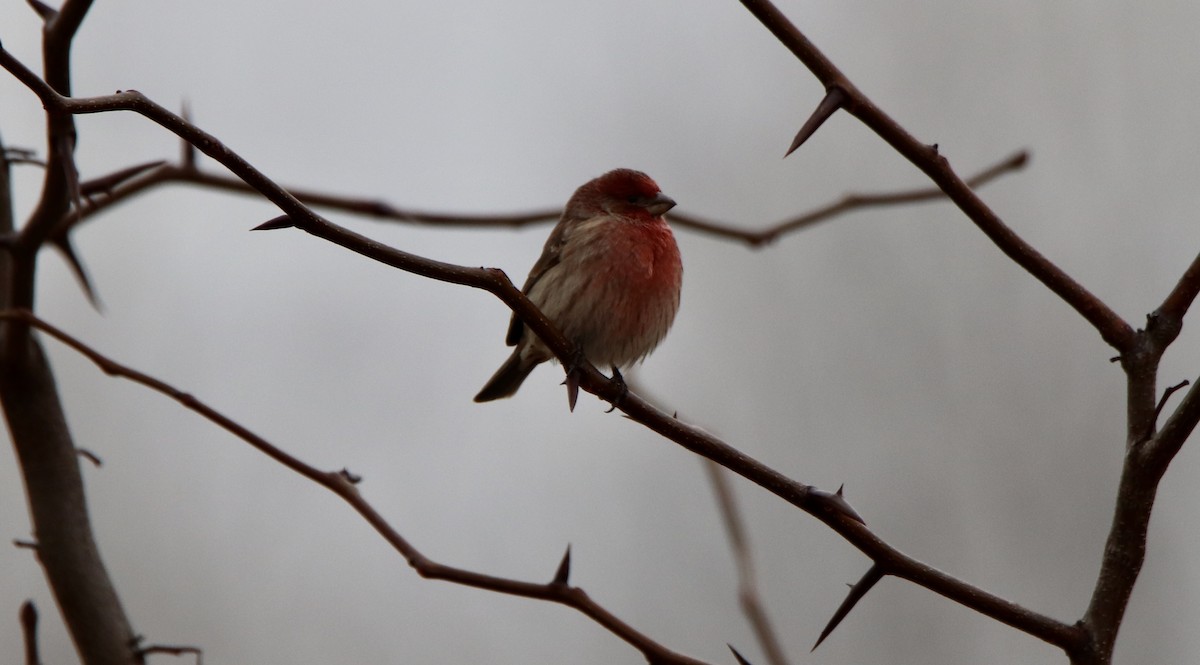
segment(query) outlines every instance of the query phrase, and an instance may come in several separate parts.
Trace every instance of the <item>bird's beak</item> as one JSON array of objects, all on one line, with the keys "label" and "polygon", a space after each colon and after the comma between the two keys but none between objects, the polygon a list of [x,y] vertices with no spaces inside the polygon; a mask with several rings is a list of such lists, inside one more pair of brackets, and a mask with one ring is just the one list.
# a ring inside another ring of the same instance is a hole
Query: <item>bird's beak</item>
[{"label": "bird's beak", "polygon": [[660,192],[655,196],[646,200],[643,205],[646,210],[655,216],[661,216],[674,207],[676,203],[673,199]]}]

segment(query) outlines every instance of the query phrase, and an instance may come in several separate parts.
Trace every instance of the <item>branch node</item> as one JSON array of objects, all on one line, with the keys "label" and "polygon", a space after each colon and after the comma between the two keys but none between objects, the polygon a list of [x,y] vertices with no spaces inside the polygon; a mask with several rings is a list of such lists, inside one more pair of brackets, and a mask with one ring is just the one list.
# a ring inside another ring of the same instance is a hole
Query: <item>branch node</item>
[{"label": "branch node", "polygon": [[853,509],[845,498],[843,492],[844,484],[835,493],[831,493],[818,489],[815,487],[810,487],[810,495],[828,512],[838,514],[855,522],[865,525],[865,520]]}]

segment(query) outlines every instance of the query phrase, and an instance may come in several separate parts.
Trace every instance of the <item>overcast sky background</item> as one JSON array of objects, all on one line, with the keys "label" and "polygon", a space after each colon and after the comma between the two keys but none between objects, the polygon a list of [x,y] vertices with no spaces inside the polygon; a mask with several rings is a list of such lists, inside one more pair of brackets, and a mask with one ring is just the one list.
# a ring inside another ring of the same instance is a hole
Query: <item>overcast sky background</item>
[{"label": "overcast sky background", "polygon": [[[568,414],[557,367],[538,369],[515,399],[477,406],[470,399],[506,356],[507,309],[489,294],[396,272],[297,231],[247,232],[278,213],[255,199],[176,186],[158,190],[92,220],[74,238],[104,302],[93,311],[57,255],[44,255],[38,294],[41,315],[115,358],[191,392],[307,462],[364,475],[363,494],[430,558],[494,575],[548,581],[568,542],[574,553],[573,581],[622,618],[668,646],[711,662],[732,663],[725,643],[764,663],[737,605],[733,564],[701,463],[588,395]],[[817,81],[733,0],[466,3],[112,2],[94,6],[76,41],[74,87],[79,96],[133,88],[172,108],[189,99],[195,121],[279,182],[440,212],[507,212],[561,205],[580,183],[619,165],[648,171],[685,211],[756,229],[853,192],[925,186],[928,181],[853,118],[839,114],[790,159],[780,155],[823,92]],[[910,555],[1063,621],[1079,619],[1091,593],[1109,523],[1123,448],[1123,376],[1096,332],[945,203],[851,214],[759,249],[679,230],[685,269],[683,304],[672,334],[635,377],[661,405],[796,479],[831,490],[845,482],[850,501],[880,535]],[[85,473],[97,538],[137,630],[151,642],[201,645],[207,663],[639,663],[640,654],[568,608],[422,580],[339,500],[160,395],[104,375],[64,347],[48,342],[77,442],[105,460]],[[1195,212],[1200,161],[1194,113],[1200,94],[1200,4],[1179,0],[1137,6],[1086,2],[814,2],[779,5],[877,104],[967,175],[1025,147],[1032,164],[981,192],[1012,227],[1136,326],[1159,303],[1200,248]],[[1059,651],[905,582],[885,580],[814,655],[807,649],[869,561],[818,522],[738,480],[768,606],[794,663],[1063,663]],[[1200,651],[1196,442],[1178,457],[1160,489],[1147,560],[1116,650],[1118,662],[1191,663]],[[457,264],[499,266],[519,283],[540,251],[549,225],[519,230],[439,230],[330,215],[331,219],[401,249]],[[179,152],[173,136],[132,113],[79,117],[79,165],[86,178]],[[17,607],[27,597],[40,605],[45,663],[76,659],[33,555],[0,547],[0,661],[20,653]],[[7,75],[0,77],[0,130],[7,145],[43,149],[40,103]],[[37,66],[40,23],[22,1],[0,4],[0,40],[26,63]],[[0,523],[5,541],[30,537],[23,493],[11,453],[0,454]],[[1162,385],[1198,375],[1200,347],[1190,324],[1163,362]],[[20,213],[33,205],[41,172],[18,168]]]}]

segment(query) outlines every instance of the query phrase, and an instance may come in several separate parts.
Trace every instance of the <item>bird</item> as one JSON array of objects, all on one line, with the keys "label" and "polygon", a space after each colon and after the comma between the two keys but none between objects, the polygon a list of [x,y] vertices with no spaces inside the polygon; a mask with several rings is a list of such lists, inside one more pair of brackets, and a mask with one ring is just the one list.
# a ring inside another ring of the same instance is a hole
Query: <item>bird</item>
[{"label": "bird", "polygon": [[[664,214],[676,205],[647,174],[636,170],[618,167],[580,186],[572,195],[521,290],[576,348],[578,354],[597,367],[611,367],[614,380],[623,382],[619,368],[641,361],[659,345],[672,325],[680,304],[682,264],[678,247]],[[475,397],[474,402],[485,402],[513,396],[536,366],[556,357],[516,313],[512,315],[505,343],[516,348]],[[573,411],[578,391],[578,378],[572,381],[573,367],[567,368],[568,404]]]}]

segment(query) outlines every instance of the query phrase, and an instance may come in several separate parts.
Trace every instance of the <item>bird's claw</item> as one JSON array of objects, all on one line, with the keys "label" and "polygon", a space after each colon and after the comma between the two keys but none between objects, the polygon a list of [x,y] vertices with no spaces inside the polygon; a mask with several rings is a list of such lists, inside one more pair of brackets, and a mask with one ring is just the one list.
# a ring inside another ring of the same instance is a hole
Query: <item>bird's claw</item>
[{"label": "bird's claw", "polygon": [[612,366],[612,376],[610,380],[618,385],[620,391],[616,398],[610,402],[611,406],[605,413],[610,413],[615,410],[629,393],[628,387],[622,375],[617,367]]}]

